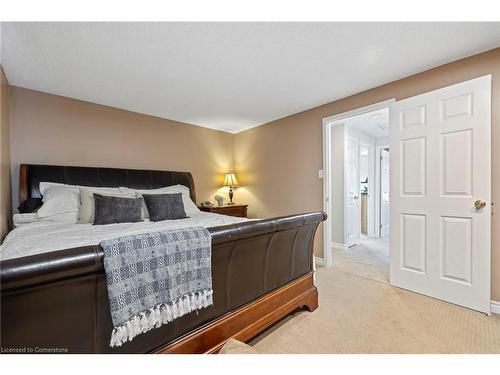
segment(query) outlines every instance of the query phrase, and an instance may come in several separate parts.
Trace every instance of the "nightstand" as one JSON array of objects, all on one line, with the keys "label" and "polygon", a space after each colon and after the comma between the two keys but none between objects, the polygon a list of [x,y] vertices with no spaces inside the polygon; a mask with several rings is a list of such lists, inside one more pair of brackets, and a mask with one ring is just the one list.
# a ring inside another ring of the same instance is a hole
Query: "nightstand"
[{"label": "nightstand", "polygon": [[209,207],[198,207],[201,211],[214,213],[238,217],[247,217],[247,209],[248,205],[242,205],[237,204],[233,205],[216,206],[216,205]]}]

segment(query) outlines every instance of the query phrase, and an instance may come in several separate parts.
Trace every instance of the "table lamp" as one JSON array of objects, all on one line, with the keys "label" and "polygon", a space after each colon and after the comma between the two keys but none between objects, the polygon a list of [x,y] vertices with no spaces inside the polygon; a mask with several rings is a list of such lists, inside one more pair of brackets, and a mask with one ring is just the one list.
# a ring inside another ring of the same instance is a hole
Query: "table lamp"
[{"label": "table lamp", "polygon": [[233,198],[233,188],[238,186],[238,182],[236,178],[234,173],[230,172],[229,172],[227,173],[226,173],[224,182],[223,186],[228,187],[229,187],[229,198],[230,200],[229,205],[234,205]]}]

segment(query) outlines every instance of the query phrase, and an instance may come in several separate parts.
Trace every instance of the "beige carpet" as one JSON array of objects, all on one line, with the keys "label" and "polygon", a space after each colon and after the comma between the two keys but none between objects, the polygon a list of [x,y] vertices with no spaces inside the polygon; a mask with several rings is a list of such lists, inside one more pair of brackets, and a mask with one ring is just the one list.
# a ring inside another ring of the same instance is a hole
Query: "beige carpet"
[{"label": "beige carpet", "polygon": [[319,308],[313,313],[302,311],[286,318],[253,340],[250,344],[261,353],[500,353],[500,316],[487,317],[483,314],[390,286],[387,282],[379,281],[335,268],[329,269],[321,267],[317,271],[316,284],[319,289]]},{"label": "beige carpet", "polygon": [[387,239],[379,239],[363,237],[358,244],[347,249],[337,248],[332,248],[333,260],[334,269],[335,268],[357,275],[377,280],[389,281],[389,245]]}]

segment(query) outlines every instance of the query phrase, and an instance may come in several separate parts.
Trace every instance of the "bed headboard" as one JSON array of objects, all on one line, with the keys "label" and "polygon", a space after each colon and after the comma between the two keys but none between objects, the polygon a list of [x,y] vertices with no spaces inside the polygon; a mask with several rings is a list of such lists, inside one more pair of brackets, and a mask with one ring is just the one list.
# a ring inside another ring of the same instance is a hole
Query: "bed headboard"
[{"label": "bed headboard", "polygon": [[191,199],[196,203],[195,187],[193,178],[190,172],[146,170],[91,167],[63,166],[44,165],[20,164],[20,171],[19,194],[20,203],[24,202],[27,198],[40,198],[39,182],[54,182],[75,185],[105,187],[117,187],[121,186],[140,189],[151,189],[180,184],[189,188]]}]

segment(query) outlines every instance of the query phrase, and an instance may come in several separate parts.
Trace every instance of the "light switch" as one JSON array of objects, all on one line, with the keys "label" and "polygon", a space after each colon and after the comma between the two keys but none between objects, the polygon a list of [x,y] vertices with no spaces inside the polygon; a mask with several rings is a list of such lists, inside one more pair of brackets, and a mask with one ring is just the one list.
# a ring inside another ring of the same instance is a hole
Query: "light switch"
[{"label": "light switch", "polygon": [[321,180],[323,177],[323,170],[321,169],[320,168],[318,172],[318,176]]}]

